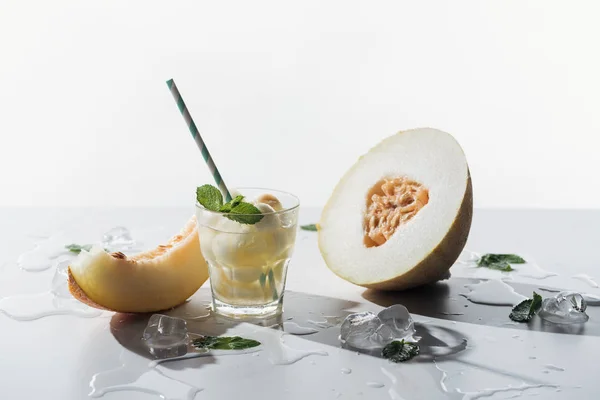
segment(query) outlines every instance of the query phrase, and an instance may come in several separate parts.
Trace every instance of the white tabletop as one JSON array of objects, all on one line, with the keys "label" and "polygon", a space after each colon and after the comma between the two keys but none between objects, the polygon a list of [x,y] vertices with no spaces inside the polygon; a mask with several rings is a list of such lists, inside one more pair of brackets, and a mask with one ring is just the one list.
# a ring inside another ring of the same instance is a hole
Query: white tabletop
[{"label": "white tabletop", "polygon": [[[213,316],[205,317],[210,292],[207,284],[184,306],[170,313],[187,318],[190,332],[213,334],[240,334],[260,337],[265,344],[284,339],[285,347],[262,346],[257,352],[233,355],[212,355],[152,365],[153,358],[141,344],[140,337],[149,316],[135,316],[109,313],[47,316],[23,322],[5,314],[32,314],[32,307],[46,307],[45,311],[58,309],[50,300],[32,295],[49,292],[54,270],[30,272],[18,268],[16,260],[44,237],[53,235],[79,244],[97,241],[106,230],[119,225],[128,227],[145,246],[154,246],[178,231],[192,213],[192,209],[14,209],[0,209],[0,306],[6,313],[0,313],[0,399],[83,399],[100,396],[105,399],[235,399],[239,398],[258,399],[475,399],[491,395],[495,399],[535,395],[545,399],[594,399],[600,397],[600,386],[594,366],[600,357],[600,308],[589,306],[590,321],[583,325],[560,326],[542,323],[537,317],[531,324],[516,324],[507,319],[511,307],[475,304],[460,295],[469,291],[464,285],[486,279],[503,279],[519,293],[530,298],[533,289],[546,297],[553,294],[538,288],[560,288],[600,295],[600,291],[592,281],[572,277],[581,273],[600,280],[598,242],[600,230],[600,211],[512,210],[476,210],[467,249],[476,252],[508,252],[520,254],[554,275],[541,279],[517,272],[509,274],[457,264],[452,269],[452,277],[447,281],[401,293],[379,293],[349,284],[328,271],[320,256],[314,232],[300,231],[288,277],[284,318],[303,326],[316,328],[319,332],[305,336],[283,335],[277,330],[224,321]],[[425,353],[407,363],[393,364],[381,358],[340,348],[337,322],[353,310],[377,310],[394,303],[406,304],[416,321]],[[320,210],[306,209],[301,211],[301,223],[317,222]],[[455,346],[449,355],[433,357],[425,350],[445,345]],[[6,300],[28,294],[36,300],[22,305]]]}]

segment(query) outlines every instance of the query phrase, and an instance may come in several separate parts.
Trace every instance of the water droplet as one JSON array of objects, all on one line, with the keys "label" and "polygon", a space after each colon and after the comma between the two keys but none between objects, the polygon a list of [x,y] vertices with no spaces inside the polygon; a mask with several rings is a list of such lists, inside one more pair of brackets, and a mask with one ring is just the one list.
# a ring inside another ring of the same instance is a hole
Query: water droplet
[{"label": "water droplet", "polygon": [[372,388],[382,388],[386,385],[380,382],[370,381],[368,381],[367,383],[366,381],[366,385]]},{"label": "water droplet", "polygon": [[344,374],[351,374],[352,370],[353,369],[347,368],[341,368],[341,373]]},{"label": "water droplet", "polygon": [[561,367],[551,364],[547,364],[543,366],[549,370],[561,372],[565,371],[565,369]]}]

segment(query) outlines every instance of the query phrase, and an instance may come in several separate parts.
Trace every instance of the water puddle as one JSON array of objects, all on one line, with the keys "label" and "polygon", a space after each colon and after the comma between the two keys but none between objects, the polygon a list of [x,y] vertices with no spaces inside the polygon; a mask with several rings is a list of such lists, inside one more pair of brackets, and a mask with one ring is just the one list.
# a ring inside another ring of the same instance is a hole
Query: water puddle
[{"label": "water puddle", "polygon": [[11,296],[0,299],[0,312],[15,320],[22,321],[30,321],[54,315],[71,315],[79,317],[90,318],[96,317],[101,315],[103,311],[89,307],[75,299],[66,299],[58,297],[53,292],[45,292],[36,294]]},{"label": "water puddle", "polygon": [[513,306],[528,298],[515,292],[515,291],[511,286],[500,280],[493,279],[473,284],[468,284],[464,286],[471,291],[460,295],[463,296],[473,303],[490,305],[505,306]]},{"label": "water puddle", "polygon": [[307,335],[319,332],[318,330],[310,327],[305,327],[301,326],[294,322],[286,321],[283,324],[284,331],[290,334],[295,335]]},{"label": "water puddle", "polygon": [[580,280],[586,283],[591,287],[594,288],[598,288],[599,286],[592,277],[586,274],[580,273],[582,274],[577,274],[572,276],[571,278],[575,279]]},{"label": "water puddle", "polygon": [[493,396],[498,393],[516,392],[514,397],[519,397],[523,395],[527,391],[532,389],[547,388],[552,388],[557,389],[561,388],[557,385],[551,384],[527,384],[523,383],[518,386],[514,386],[510,385],[505,387],[484,389],[479,391],[465,392],[460,389],[456,389],[456,392],[462,394],[463,396],[462,400],[475,400],[483,398],[488,398]]},{"label": "water puddle", "polygon": [[508,279],[512,280],[515,276],[540,280],[555,276],[559,275],[554,272],[548,271],[542,268],[528,256],[524,258],[528,261],[523,264],[512,264],[513,270],[509,272],[499,271],[477,266],[477,264],[482,254],[474,252],[468,250],[464,250],[459,257],[457,264],[463,266],[462,270],[470,277],[483,279],[496,278],[503,275],[503,279]]},{"label": "water puddle", "polygon": [[50,316],[59,315],[69,315],[86,318],[92,318],[102,315],[103,311],[92,308],[84,304],[73,298],[68,289],[67,278],[67,272],[69,260],[55,263],[56,270],[51,282],[51,290],[41,293],[14,295],[0,298],[0,312],[15,320],[22,321],[31,321]]},{"label": "water puddle", "polygon": [[75,258],[65,247],[66,244],[69,244],[69,240],[61,233],[48,237],[44,238],[36,243],[33,249],[23,253],[18,257],[17,262],[18,267],[26,271],[33,272],[38,272],[46,270],[52,267],[57,262],[59,258]]},{"label": "water puddle", "polygon": [[320,349],[308,350],[303,350],[290,347],[286,342],[288,336],[285,332],[269,330],[265,331],[256,332],[257,339],[262,343],[264,349],[268,354],[269,361],[275,365],[288,365],[293,364],[307,357],[315,355],[320,356],[328,356],[328,352]]},{"label": "water puddle", "polygon": [[308,323],[323,329],[330,328],[338,325],[342,323],[343,318],[338,316],[322,316],[323,320],[317,321],[313,320],[309,320],[307,321]]},{"label": "water puddle", "polygon": [[552,272],[542,269],[538,264],[530,262],[526,262],[528,263],[518,265],[515,269],[514,274],[518,276],[536,279],[540,280],[559,275],[556,273]]},{"label": "water puddle", "polygon": [[191,385],[185,382],[167,376],[156,368],[149,369],[140,375],[137,366],[147,369],[147,360],[146,360],[124,349],[120,356],[121,366],[110,370],[97,373],[93,376],[89,384],[91,389],[89,396],[93,398],[101,397],[108,393],[115,392],[127,392],[134,391],[158,396],[163,400],[193,400],[202,389]]}]

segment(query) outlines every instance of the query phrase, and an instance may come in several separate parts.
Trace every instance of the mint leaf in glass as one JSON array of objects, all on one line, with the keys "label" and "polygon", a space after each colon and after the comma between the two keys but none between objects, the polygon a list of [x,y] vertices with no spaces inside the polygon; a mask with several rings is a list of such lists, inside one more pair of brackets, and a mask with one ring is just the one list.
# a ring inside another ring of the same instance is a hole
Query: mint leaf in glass
[{"label": "mint leaf in glass", "polygon": [[222,194],[219,189],[209,184],[197,187],[196,194],[196,198],[199,204],[200,204],[207,209],[213,211],[219,211],[223,203],[223,198]]},{"label": "mint leaf in glass", "polygon": [[220,212],[224,212],[226,213],[231,212],[232,209],[241,203],[244,197],[245,196],[239,195],[227,203],[222,205],[219,210]]},{"label": "mint leaf in glass", "polygon": [[533,294],[533,298],[525,300],[520,303],[513,308],[509,316],[512,321],[519,322],[527,322],[540,310],[542,303],[542,297],[534,291]]},{"label": "mint leaf in glass", "polygon": [[303,230],[310,231],[317,231],[318,229],[317,225],[315,224],[310,224],[306,225],[303,225],[299,227]]},{"label": "mint leaf in glass", "polygon": [[240,222],[238,223],[252,225],[262,220],[263,216],[261,212],[257,207],[250,203],[247,203],[242,201],[234,207],[226,214],[224,216],[233,221]]},{"label": "mint leaf in glass", "polygon": [[193,346],[199,349],[233,350],[242,350],[259,346],[261,343],[255,340],[242,338],[238,336],[229,337],[203,336],[192,341]]},{"label": "mint leaf in glass", "polygon": [[513,254],[492,254],[488,253],[483,255],[479,260],[477,264],[480,267],[484,267],[503,271],[508,272],[514,270],[509,264],[521,264],[526,262],[523,258],[517,255]]},{"label": "mint leaf in glass", "polygon": [[382,357],[388,359],[395,363],[407,361],[419,354],[419,347],[416,343],[410,342],[406,342],[404,339],[399,341],[394,341],[385,346],[382,351]]}]

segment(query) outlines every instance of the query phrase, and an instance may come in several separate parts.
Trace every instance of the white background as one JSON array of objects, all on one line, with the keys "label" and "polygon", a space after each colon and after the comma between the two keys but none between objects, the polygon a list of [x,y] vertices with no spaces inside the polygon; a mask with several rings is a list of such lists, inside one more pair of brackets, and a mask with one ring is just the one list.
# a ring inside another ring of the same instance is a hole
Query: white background
[{"label": "white background", "polygon": [[358,157],[383,138],[403,129],[429,125],[452,133],[465,149],[473,176],[476,207],[599,207],[600,135],[600,3],[535,1],[392,1],[388,2],[348,1],[78,1],[0,1],[0,205],[120,206],[191,205],[196,185],[212,181],[164,82],[174,78],[229,186],[267,186],[292,191],[308,206],[323,206],[337,180]]}]

